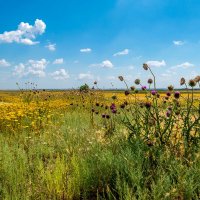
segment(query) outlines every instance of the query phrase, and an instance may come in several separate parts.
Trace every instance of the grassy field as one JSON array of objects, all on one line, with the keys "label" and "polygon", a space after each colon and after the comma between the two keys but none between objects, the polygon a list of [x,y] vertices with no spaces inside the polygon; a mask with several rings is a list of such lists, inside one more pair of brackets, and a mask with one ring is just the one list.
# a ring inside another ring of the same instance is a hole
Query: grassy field
[{"label": "grassy field", "polygon": [[179,93],[172,88],[166,91],[158,91],[143,89],[143,91],[137,91],[133,88],[129,91],[102,91],[98,89],[78,91],[51,91],[39,90],[31,87],[25,90],[15,91],[0,91],[0,199],[88,199],[187,199],[200,199],[200,155],[199,148],[200,126],[200,93],[192,88]]}]

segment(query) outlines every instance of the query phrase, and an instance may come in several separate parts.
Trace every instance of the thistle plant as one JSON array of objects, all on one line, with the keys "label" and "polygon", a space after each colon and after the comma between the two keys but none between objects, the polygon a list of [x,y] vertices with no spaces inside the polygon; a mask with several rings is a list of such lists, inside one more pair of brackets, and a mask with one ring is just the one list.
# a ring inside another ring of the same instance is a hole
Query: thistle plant
[{"label": "thistle plant", "polygon": [[[141,140],[148,145],[149,143],[153,144],[151,146],[157,147],[160,149],[172,150],[178,155],[182,155],[189,159],[195,151],[194,151],[199,143],[200,133],[200,102],[194,99],[194,88],[200,81],[199,75],[195,79],[191,79],[188,84],[192,89],[188,89],[185,79],[181,77],[180,84],[185,85],[187,90],[188,96],[185,101],[184,95],[182,95],[180,91],[175,91],[173,86],[171,85],[168,86],[168,90],[165,95],[159,93],[156,87],[156,78],[152,70],[147,64],[143,64],[144,70],[149,71],[153,78],[148,80],[149,87],[147,90],[147,87],[142,85],[140,79],[136,79],[135,82],[136,85],[141,85],[141,90],[145,91],[146,100],[141,99],[137,93],[131,94],[134,100],[128,106],[130,111],[132,112],[128,113],[124,106],[121,106],[122,114],[122,121],[126,128],[130,131],[129,138],[130,141],[133,142],[137,139]],[[119,79],[124,82],[127,88],[129,88],[124,78],[120,75]],[[131,90],[135,90],[135,86],[131,86]],[[150,86],[153,82],[153,91]],[[124,95],[128,95],[127,89]],[[186,102],[186,106],[182,103]],[[179,140],[175,139],[179,136]],[[162,95],[162,98],[159,97]]]}]

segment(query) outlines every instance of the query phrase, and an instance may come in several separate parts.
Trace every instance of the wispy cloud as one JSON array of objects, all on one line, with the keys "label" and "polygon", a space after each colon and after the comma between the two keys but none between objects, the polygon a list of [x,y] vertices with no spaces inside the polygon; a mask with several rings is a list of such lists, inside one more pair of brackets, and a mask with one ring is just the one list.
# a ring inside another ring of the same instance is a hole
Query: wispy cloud
[{"label": "wispy cloud", "polygon": [[78,79],[81,80],[95,79],[94,78],[94,76],[89,72],[87,73],[81,73],[78,75]]},{"label": "wispy cloud", "polygon": [[185,42],[184,41],[176,40],[172,42],[174,43],[173,44],[177,46],[181,46],[185,44]]},{"label": "wispy cloud", "polygon": [[154,61],[153,60],[145,62],[151,67],[157,67],[166,66],[166,62],[164,60],[160,61],[155,61],[157,60]]},{"label": "wispy cloud", "polygon": [[129,54],[129,49],[125,49],[122,51],[118,52],[112,55],[115,56],[121,56]]},{"label": "wispy cloud", "polygon": [[49,44],[44,47],[48,48],[49,51],[55,51],[56,49],[56,44]]},{"label": "wispy cloud", "polygon": [[40,42],[38,41],[34,41],[37,35],[40,35],[44,33],[46,28],[46,25],[42,20],[36,19],[34,25],[31,25],[28,23],[21,22],[18,26],[17,30],[11,31],[5,31],[4,33],[0,34],[0,43],[19,43],[27,45],[34,45]]},{"label": "wispy cloud", "polygon": [[84,53],[88,53],[92,51],[92,49],[90,48],[82,48],[84,49],[80,49],[80,52]]},{"label": "wispy cloud", "polygon": [[53,64],[63,64],[64,63],[64,59],[62,58],[57,58],[59,59],[55,59],[53,62]]},{"label": "wispy cloud", "polygon": [[195,66],[193,65],[195,64],[193,64],[189,62],[184,62],[184,63],[171,67],[171,69],[176,69],[180,68],[183,69],[187,69]]},{"label": "wispy cloud", "polygon": [[56,80],[64,80],[69,78],[70,77],[68,73],[65,69],[60,69],[50,74],[50,76],[51,76]]},{"label": "wispy cloud", "polygon": [[0,62],[0,67],[8,67],[12,65],[7,61],[5,59],[1,59]]},{"label": "wispy cloud", "polygon": [[96,67],[109,68],[113,68],[114,67],[113,63],[109,60],[103,60],[105,61],[100,62],[102,63],[94,64],[89,65],[92,67]]}]

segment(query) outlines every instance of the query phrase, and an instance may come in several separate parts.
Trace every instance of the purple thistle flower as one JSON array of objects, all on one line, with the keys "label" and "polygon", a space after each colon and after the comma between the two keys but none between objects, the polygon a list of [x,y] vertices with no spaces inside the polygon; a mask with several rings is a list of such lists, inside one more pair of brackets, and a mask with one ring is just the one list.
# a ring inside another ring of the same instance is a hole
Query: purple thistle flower
[{"label": "purple thistle flower", "polygon": [[113,114],[116,114],[117,112],[116,108],[115,110],[114,108],[112,111]]},{"label": "purple thistle flower", "polygon": [[146,90],[147,87],[146,86],[142,86],[142,90]]},{"label": "purple thistle flower", "polygon": [[156,95],[157,93],[157,91],[156,90],[152,90],[151,93],[152,95]]},{"label": "purple thistle flower", "polygon": [[170,94],[172,93],[168,92],[166,94],[168,97],[172,95]]},{"label": "purple thistle flower", "polygon": [[112,110],[116,109],[116,106],[113,102],[110,107],[111,111]]},{"label": "purple thistle flower", "polygon": [[146,101],[145,106],[147,109],[151,108],[151,102],[147,102]]},{"label": "purple thistle flower", "polygon": [[179,91],[175,91],[174,96],[177,100],[180,96],[180,92]]}]

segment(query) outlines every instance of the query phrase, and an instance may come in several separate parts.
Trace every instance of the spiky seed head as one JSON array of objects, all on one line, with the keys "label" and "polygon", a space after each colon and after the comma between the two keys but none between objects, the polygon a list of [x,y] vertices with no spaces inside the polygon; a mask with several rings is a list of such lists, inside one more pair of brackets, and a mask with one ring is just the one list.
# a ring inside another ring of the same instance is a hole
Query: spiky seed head
[{"label": "spiky seed head", "polygon": [[180,85],[184,85],[185,83],[186,82],[184,77],[183,76],[180,80]]},{"label": "spiky seed head", "polygon": [[189,83],[188,83],[190,87],[195,87],[196,85],[196,81],[193,79],[189,80]]},{"label": "spiky seed head", "polygon": [[136,79],[135,82],[136,85],[139,85],[140,83],[140,79]]},{"label": "spiky seed head", "polygon": [[123,76],[118,76],[118,77],[120,81],[124,81],[124,80]]},{"label": "spiky seed head", "polygon": [[150,78],[149,80],[148,78],[148,84],[152,84],[153,82],[154,81]]},{"label": "spiky seed head", "polygon": [[143,65],[144,70],[148,70],[149,67],[148,66],[145,62]]}]

